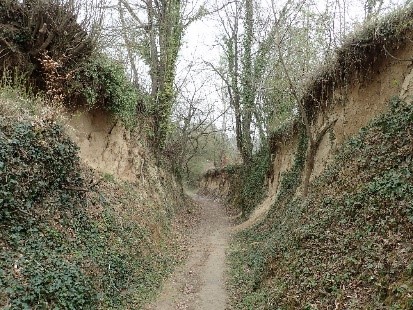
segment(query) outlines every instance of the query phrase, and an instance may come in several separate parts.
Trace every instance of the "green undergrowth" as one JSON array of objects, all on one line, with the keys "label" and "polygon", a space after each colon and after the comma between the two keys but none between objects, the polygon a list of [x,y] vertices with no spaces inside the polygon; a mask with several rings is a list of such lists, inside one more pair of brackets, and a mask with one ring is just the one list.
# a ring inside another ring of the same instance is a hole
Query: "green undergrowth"
[{"label": "green undergrowth", "polygon": [[73,79],[69,80],[69,86],[68,97],[76,98],[76,94],[83,96],[89,109],[103,108],[110,112],[122,121],[126,126],[131,127],[135,125],[136,119],[137,105],[141,106],[142,102],[137,101],[143,99],[138,96],[136,89],[126,76],[124,67],[119,63],[103,54],[95,54],[84,62],[77,71]]},{"label": "green undergrowth", "polygon": [[[253,157],[249,164],[239,165],[229,165],[220,169],[213,169],[206,172],[203,176],[205,189],[201,189],[204,193],[212,195],[217,195],[221,197],[225,197],[227,206],[235,212],[241,212],[243,219],[247,218],[263,199],[265,195],[266,191],[265,185],[270,168],[271,163],[270,159],[269,150],[265,144]],[[219,184],[218,193],[216,193],[217,189],[213,186],[212,194],[209,189],[210,183]]]},{"label": "green undergrowth", "polygon": [[391,111],[374,121],[343,146],[334,160],[312,184],[309,195],[305,201],[287,190],[277,200],[265,221],[235,236],[230,255],[230,274],[231,308],[236,309],[413,309],[413,206],[413,148],[413,107],[394,98],[391,102]]},{"label": "green undergrowth", "polygon": [[240,201],[240,205],[242,212],[244,216],[248,216],[261,201],[264,197],[265,191],[265,182],[270,163],[270,158],[268,150],[266,147],[262,147],[262,149],[258,153],[254,155],[252,162],[243,169],[241,174],[242,180],[242,184]]},{"label": "green undergrowth", "polygon": [[[243,218],[247,218],[251,213],[262,201],[265,197],[266,191],[266,182],[272,167],[270,152],[268,146],[264,145],[253,157],[251,163],[238,167],[229,167],[225,169],[227,173],[232,174],[231,183],[232,188],[229,194],[229,204],[237,207],[242,213]],[[280,187],[280,197],[288,197],[293,194],[299,185],[301,180],[301,174],[304,167],[305,155],[308,140],[307,139],[304,128],[300,128],[299,143],[295,161],[293,167],[282,175]]]},{"label": "green undergrowth", "polygon": [[136,185],[100,175],[82,166],[78,157],[78,149],[66,136],[61,126],[53,120],[30,114],[22,105],[30,105],[29,101],[20,98],[13,106],[7,105],[4,98],[0,96],[0,281],[0,309],[111,309],[122,308],[139,309],[153,297],[163,279],[172,269],[176,260],[174,255],[176,248],[173,242],[175,233],[171,228],[171,221],[176,206],[169,204],[166,196],[156,200],[156,193],[144,195]]}]

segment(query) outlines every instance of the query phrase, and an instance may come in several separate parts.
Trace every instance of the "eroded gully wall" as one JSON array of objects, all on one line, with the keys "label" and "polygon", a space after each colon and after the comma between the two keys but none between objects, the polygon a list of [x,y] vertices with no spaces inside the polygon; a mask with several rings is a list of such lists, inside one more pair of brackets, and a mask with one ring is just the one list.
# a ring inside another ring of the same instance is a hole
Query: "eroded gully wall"
[{"label": "eroded gully wall", "polygon": [[199,193],[205,195],[211,196],[217,198],[223,198],[228,197],[231,189],[232,176],[228,172],[224,171],[216,170],[211,170],[204,174],[199,183]]},{"label": "eroded gully wall", "polygon": [[116,120],[104,111],[95,110],[91,111],[78,111],[67,115],[67,132],[70,137],[79,147],[79,156],[83,162],[92,168],[104,174],[111,175],[116,179],[133,183],[141,189],[142,200],[149,200],[156,205],[162,205],[167,200],[178,202],[182,199],[181,192],[181,187],[171,174],[158,166],[156,162],[155,157],[146,140],[143,129],[139,130],[135,129],[132,133],[123,126],[121,122]]},{"label": "eroded gully wall", "polygon": [[[329,131],[323,137],[315,155],[315,162],[310,181],[321,174],[328,163],[332,158],[341,144],[356,133],[373,119],[388,110],[388,102],[392,97],[397,96],[407,101],[411,100],[413,93],[413,68],[410,62],[399,59],[411,59],[413,45],[411,41],[401,49],[393,51],[391,56],[387,55],[367,78],[354,74],[347,85],[339,87],[331,93],[328,97],[321,101],[321,106],[316,112],[315,120],[312,126],[313,133],[319,132],[324,125],[332,121],[336,121]],[[288,141],[277,143],[276,151],[273,155],[273,166],[274,176],[269,180],[268,189],[268,199],[274,200],[278,192],[280,183],[280,177],[282,173],[291,167],[297,150],[298,133],[294,133]]]}]

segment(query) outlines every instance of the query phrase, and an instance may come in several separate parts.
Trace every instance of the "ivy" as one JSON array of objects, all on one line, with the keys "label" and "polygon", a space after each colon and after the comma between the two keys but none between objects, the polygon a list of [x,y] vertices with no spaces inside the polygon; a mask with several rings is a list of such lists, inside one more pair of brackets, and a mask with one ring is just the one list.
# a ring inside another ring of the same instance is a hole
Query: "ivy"
[{"label": "ivy", "polygon": [[51,214],[60,214],[60,221],[56,224],[61,225],[74,219],[83,225],[84,215],[79,208],[83,203],[85,196],[83,192],[67,191],[68,187],[83,187],[83,180],[79,173],[79,160],[77,156],[77,147],[64,135],[61,127],[52,121],[21,121],[17,122],[0,118],[0,200],[1,204],[0,215],[0,239],[4,246],[0,261],[0,282],[6,290],[6,295],[12,309],[29,309],[35,305],[45,308],[50,307],[72,309],[89,308],[93,302],[94,291],[90,280],[83,272],[79,263],[66,259],[68,249],[62,240],[67,237],[64,232],[50,226],[46,220]]},{"label": "ivy", "polygon": [[[168,243],[154,246],[151,231],[143,225],[125,215],[119,215],[119,206],[135,205],[140,194],[134,186],[118,184],[110,177],[99,186],[110,186],[109,193],[116,193],[115,197],[105,198],[102,193],[86,192],[87,186],[78,155],[78,148],[67,138],[61,126],[50,120],[0,118],[0,306],[12,309],[89,309],[140,308],[152,297],[166,275],[170,272],[175,260],[171,254],[173,247]],[[148,208],[148,221],[156,221],[166,226],[161,229],[168,230],[170,216],[166,212],[159,216],[159,208]],[[171,207],[165,204],[163,211]]]},{"label": "ivy", "polygon": [[68,193],[63,188],[82,184],[82,179],[75,168],[79,165],[77,157],[77,147],[63,135],[61,127],[52,122],[19,122],[10,127],[4,119],[0,124],[1,133],[0,138],[0,201],[2,205],[0,212],[0,220],[17,219],[27,220],[28,216],[35,217],[35,207],[49,197],[55,197],[55,204],[65,200],[82,200],[83,194],[74,192]]},{"label": "ivy", "polygon": [[292,168],[284,172],[280,177],[279,193],[278,194],[277,200],[281,201],[287,198],[291,198],[295,194],[298,187],[301,183],[302,175],[305,164],[305,160],[308,142],[308,139],[306,135],[304,126],[301,125],[299,136],[299,141]]},{"label": "ivy", "polygon": [[[390,103],[390,112],[383,115],[361,130],[359,134],[343,145],[334,160],[312,184],[309,194],[305,200],[293,196],[297,186],[294,176],[299,176],[304,157],[297,152],[294,165],[283,177],[281,190],[276,203],[266,219],[253,227],[236,235],[230,257],[230,283],[233,309],[310,308],[317,303],[327,307],[334,307],[338,301],[343,308],[400,309],[409,309],[412,304],[413,287],[411,283],[413,215],[411,204],[413,200],[413,162],[411,152],[411,135],[413,120],[413,106],[404,103],[397,98],[393,98]],[[298,149],[305,150],[305,140],[302,134]]]},{"label": "ivy", "polygon": [[264,145],[253,157],[253,158],[249,164],[242,167],[242,169],[236,169],[236,167],[228,167],[226,171],[235,173],[235,178],[239,178],[239,180],[231,182],[237,187],[233,194],[235,197],[233,203],[235,205],[242,211],[242,215],[246,217],[255,209],[264,197],[266,192],[265,187],[265,183],[269,168],[271,163],[268,148]]},{"label": "ivy", "polygon": [[78,70],[72,83],[70,92],[75,93],[80,91],[90,108],[103,108],[117,116],[128,126],[132,126],[135,121],[137,108],[139,97],[136,90],[126,77],[124,67],[118,63],[104,55],[99,54],[92,57],[80,67],[80,70]]}]

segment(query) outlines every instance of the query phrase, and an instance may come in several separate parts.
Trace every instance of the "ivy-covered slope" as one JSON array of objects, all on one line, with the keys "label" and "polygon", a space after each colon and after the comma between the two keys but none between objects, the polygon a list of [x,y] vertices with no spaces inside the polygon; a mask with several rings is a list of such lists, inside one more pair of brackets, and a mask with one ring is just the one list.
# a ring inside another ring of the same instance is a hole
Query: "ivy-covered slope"
[{"label": "ivy-covered slope", "polygon": [[[150,193],[155,201],[144,201],[140,190],[133,184],[115,181],[110,175],[102,176],[81,165],[79,161],[77,148],[66,136],[61,126],[51,119],[40,116],[30,116],[26,112],[16,110],[17,103],[13,101],[5,108],[0,97],[0,309],[103,309],[126,308],[139,309],[152,296],[159,286],[163,277],[170,271],[174,263],[174,232],[171,228],[172,216],[176,209],[168,201],[179,203],[179,198],[170,199],[166,196],[159,197],[157,204],[155,197],[161,193]],[[168,189],[168,180],[164,180],[163,188]],[[170,187],[170,193],[178,192]]]},{"label": "ivy-covered slope", "polygon": [[[413,309],[413,107],[393,98],[391,102],[391,111],[373,122],[342,147],[335,159],[322,175],[313,182],[308,199],[294,198],[294,191],[290,187],[300,182],[289,182],[289,175],[298,171],[286,171],[281,186],[281,193],[265,221],[237,235],[230,255],[230,271],[231,303],[233,309]],[[298,152],[294,169],[301,166],[302,155]]]}]

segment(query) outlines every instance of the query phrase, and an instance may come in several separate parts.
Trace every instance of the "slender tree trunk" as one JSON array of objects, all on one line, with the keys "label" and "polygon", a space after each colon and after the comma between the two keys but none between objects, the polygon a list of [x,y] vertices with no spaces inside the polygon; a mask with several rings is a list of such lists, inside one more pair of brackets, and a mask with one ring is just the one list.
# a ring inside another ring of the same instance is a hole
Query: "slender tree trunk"
[{"label": "slender tree trunk", "polygon": [[148,0],[147,3],[148,26],[149,30],[149,34],[150,56],[150,70],[151,86],[151,96],[154,102],[155,100],[156,102],[156,98],[158,90],[159,63],[158,52],[158,48],[156,42],[156,30],[154,25],[155,21],[155,15],[153,7],[152,0]]},{"label": "slender tree trunk", "polygon": [[306,133],[309,140],[306,156],[306,159],[304,171],[304,178],[302,182],[303,186],[303,192],[302,194],[304,198],[308,195],[308,191],[310,179],[314,168],[315,161],[315,157],[322,139],[326,133],[335,123],[338,120],[336,119],[330,122],[323,126],[321,130],[317,133],[312,134],[310,121],[305,109],[304,102],[300,99],[296,89],[290,76],[283,57],[281,49],[279,48],[280,57],[280,61],[289,84],[291,90],[295,99],[296,99],[303,123],[305,127]]},{"label": "slender tree trunk", "polygon": [[308,194],[310,179],[314,168],[315,160],[316,155],[321,142],[323,138],[329,129],[336,123],[337,119],[336,119],[324,125],[320,131],[315,135],[315,139],[312,134],[309,138],[309,143],[306,156],[306,163],[304,172],[303,187],[303,195],[305,198]]},{"label": "slender tree trunk", "polygon": [[134,59],[132,50],[132,43],[126,31],[127,28],[121,1],[118,1],[118,7],[119,15],[122,27],[122,35],[123,39],[125,42],[126,50],[131,67],[133,76],[132,79],[133,83],[138,87],[139,87],[138,82],[138,76],[139,76],[137,68]]},{"label": "slender tree trunk", "polygon": [[315,157],[318,147],[319,146],[316,146],[314,141],[311,137],[309,140],[306,156],[304,173],[303,186],[303,195],[305,198],[308,194],[308,191],[310,179],[313,169],[314,169]]},{"label": "slender tree trunk", "polygon": [[235,115],[235,127],[237,148],[242,156],[243,142],[242,113],[241,106],[241,102],[239,84],[239,60],[238,33],[239,30],[238,19],[239,18],[238,13],[239,8],[237,6],[237,13],[234,19],[234,26],[232,29],[231,37],[228,40],[226,48],[227,48],[228,65],[229,85],[229,91],[232,95],[231,106],[233,107]]},{"label": "slender tree trunk", "polygon": [[[181,44],[181,39],[183,31],[183,27],[181,21],[181,13],[180,0],[174,0],[166,1],[160,5],[156,5],[157,10],[155,11],[152,0],[148,0],[148,16],[151,26],[150,37],[151,63],[150,69],[151,73],[153,109],[155,121],[155,142],[158,148],[163,148],[168,133],[170,120],[169,120],[175,98],[174,82],[176,66],[176,62]],[[158,26],[155,30],[154,22],[158,23]]]},{"label": "slender tree trunk", "polygon": [[251,126],[254,106],[255,96],[253,81],[252,53],[253,35],[253,25],[254,21],[253,16],[253,0],[245,0],[245,15],[244,24],[245,32],[243,45],[244,45],[242,81],[242,101],[243,113],[242,126],[243,136],[242,155],[244,163],[248,164],[251,161],[252,157],[253,146],[251,134]]}]

